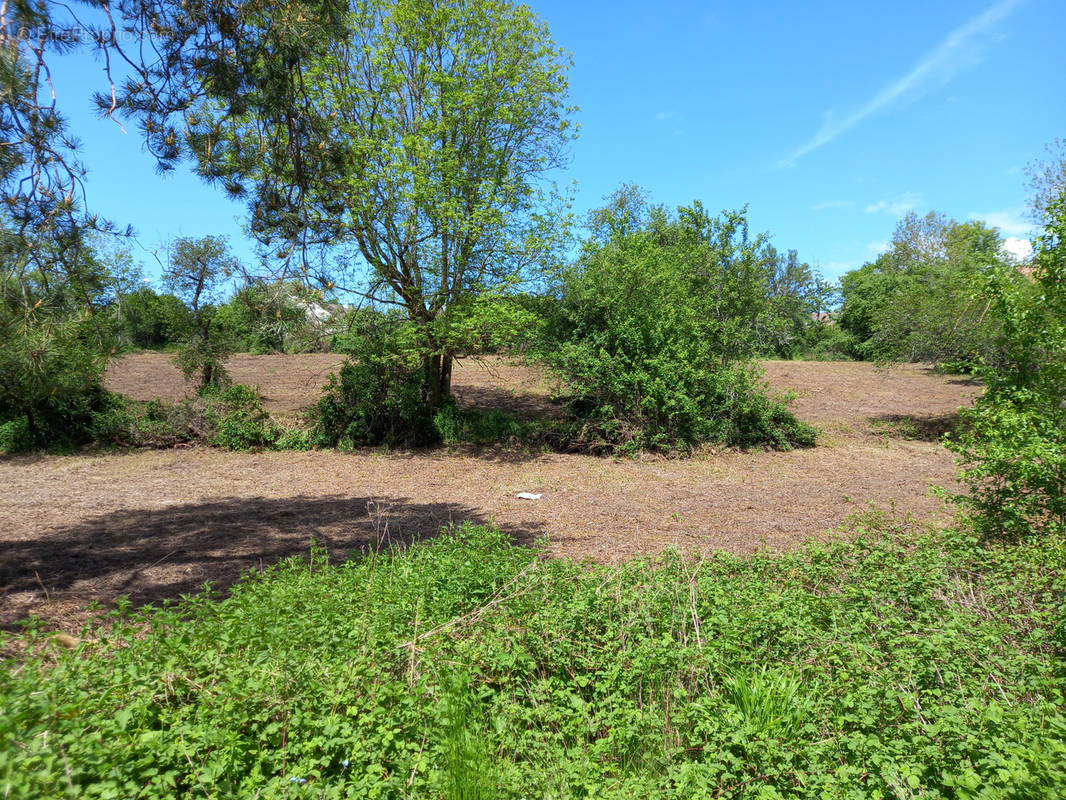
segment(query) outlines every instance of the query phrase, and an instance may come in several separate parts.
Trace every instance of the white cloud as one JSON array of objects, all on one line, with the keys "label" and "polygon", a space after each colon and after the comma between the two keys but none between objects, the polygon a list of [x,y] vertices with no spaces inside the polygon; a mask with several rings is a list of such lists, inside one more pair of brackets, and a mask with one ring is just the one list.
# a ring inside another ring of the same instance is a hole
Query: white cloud
[{"label": "white cloud", "polygon": [[982,212],[971,212],[967,217],[972,221],[983,221],[988,225],[999,229],[1005,236],[1027,238],[1033,233],[1034,225],[1030,222],[1024,219],[1025,208],[1017,206],[998,211]]},{"label": "white cloud", "polygon": [[1007,237],[1003,243],[1002,249],[1018,261],[1026,261],[1032,253],[1033,249],[1031,242],[1026,239],[1015,237]]},{"label": "white cloud", "polygon": [[887,252],[890,246],[888,242],[881,241],[867,243],[866,248],[869,253],[875,255],[879,255],[885,252]]},{"label": "white cloud", "polygon": [[811,210],[816,212],[829,209],[844,208],[848,208],[852,206],[852,201],[827,201],[811,206]]},{"label": "white cloud", "polygon": [[913,96],[931,83],[946,84],[961,70],[979,63],[981,56],[980,35],[1007,17],[1021,0],[1001,0],[985,11],[948,35],[944,40],[920,59],[910,72],[884,87],[865,104],[850,114],[839,119],[833,111],[828,112],[821,127],[810,140],[795,150],[790,157],[779,162],[778,167],[793,166],[797,159],[834,140],[867,117],[907,96]]},{"label": "white cloud", "polygon": [[912,192],[905,192],[895,197],[887,200],[883,199],[864,208],[864,213],[887,213],[893,216],[902,217],[917,207],[922,202],[922,195]]},{"label": "white cloud", "polygon": [[671,119],[678,117],[677,112],[673,111],[660,111],[655,114],[654,119],[660,121]]}]

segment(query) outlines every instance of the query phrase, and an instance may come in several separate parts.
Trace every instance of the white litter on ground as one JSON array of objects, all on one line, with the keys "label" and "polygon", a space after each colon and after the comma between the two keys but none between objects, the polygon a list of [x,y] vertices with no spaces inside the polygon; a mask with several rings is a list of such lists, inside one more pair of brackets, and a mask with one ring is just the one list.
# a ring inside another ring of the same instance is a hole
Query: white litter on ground
[{"label": "white litter on ground", "polygon": [[527,492],[520,492],[515,496],[520,499],[533,500],[539,500],[543,495],[539,493],[535,494]]}]

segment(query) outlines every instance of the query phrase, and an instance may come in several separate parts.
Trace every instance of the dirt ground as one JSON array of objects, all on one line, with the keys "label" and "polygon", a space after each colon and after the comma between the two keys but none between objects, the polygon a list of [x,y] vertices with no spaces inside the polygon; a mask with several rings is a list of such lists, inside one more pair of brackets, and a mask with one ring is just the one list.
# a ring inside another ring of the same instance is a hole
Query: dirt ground
[{"label": "dirt ground", "polygon": [[[629,460],[523,451],[511,448],[444,448],[420,452],[367,449],[352,453],[324,452],[243,454],[201,449],[0,458],[0,627],[9,628],[30,612],[58,627],[76,630],[93,600],[106,606],[122,594],[138,605],[197,591],[206,580],[223,590],[244,572],[307,551],[314,539],[339,558],[361,549],[434,535],[442,524],[468,520],[493,523],[522,542],[545,540],[551,554],[611,562],[672,547],[688,552],[778,550],[824,535],[856,512],[875,507],[946,519],[947,508],[929,493],[930,485],[955,486],[952,456],[934,440],[980,389],[966,379],[938,376],[916,365],[881,371],[866,363],[766,362],[766,379],[776,392],[794,391],[796,413],[822,430],[817,448],[791,452],[708,452],[689,459],[648,458]],[[462,404],[504,408],[525,416],[559,413],[538,370],[497,359],[464,361],[455,369],[455,390]],[[228,366],[235,380],[259,386],[272,413],[291,416],[310,405],[341,358],[332,355],[235,357]],[[167,355],[146,354],[123,358],[109,371],[108,386],[136,398],[180,398],[186,389]],[[523,490],[543,495],[535,501],[517,499]]]}]

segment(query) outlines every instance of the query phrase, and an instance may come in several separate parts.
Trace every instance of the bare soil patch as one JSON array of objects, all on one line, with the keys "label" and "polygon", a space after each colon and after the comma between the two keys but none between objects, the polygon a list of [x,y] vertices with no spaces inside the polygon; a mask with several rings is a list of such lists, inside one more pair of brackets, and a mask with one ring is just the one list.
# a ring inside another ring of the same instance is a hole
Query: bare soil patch
[{"label": "bare soil patch", "polygon": [[[226,362],[226,368],[234,382],[259,387],[266,411],[279,416],[298,416],[317,401],[331,373],[338,372],[346,358],[341,354],[308,354],[296,356],[238,354]],[[454,391],[460,405],[501,409],[521,418],[558,415],[560,409],[549,401],[550,388],[541,371],[497,357],[480,359],[468,358],[457,361],[454,368]],[[185,382],[171,355],[164,353],[143,353],[121,358],[110,366],[105,379],[106,388],[137,400],[161,399],[173,402],[194,395],[194,385]]]},{"label": "bare soil patch", "polygon": [[[934,441],[895,436],[882,420],[901,420],[920,429],[922,421],[947,420],[980,390],[972,383],[909,365],[882,372],[865,363],[767,362],[766,377],[774,391],[795,391],[797,414],[824,430],[820,447],[796,452],[707,452],[693,458],[621,460],[487,447],[395,452],[379,451],[240,454],[204,449],[0,458],[0,626],[8,627],[31,612],[48,618],[57,626],[75,630],[92,600],[107,605],[124,594],[140,605],[195,591],[207,580],[224,591],[243,571],[307,552],[313,539],[341,558],[353,551],[435,535],[443,523],[467,521],[491,522],[524,543],[542,538],[553,555],[610,562],[674,547],[686,552],[781,550],[824,535],[854,513],[873,507],[947,519],[948,509],[928,492],[930,484],[955,486],[952,456]],[[539,370],[496,359],[465,361],[455,370],[455,390],[462,404],[501,408],[525,417],[560,413]],[[295,414],[313,403],[329,372],[343,360],[331,355],[238,357],[228,365],[236,381],[260,385],[272,413]],[[166,355],[146,354],[121,359],[108,374],[109,387],[137,398],[180,398],[187,389]],[[520,491],[543,493],[539,502],[516,499]]]}]

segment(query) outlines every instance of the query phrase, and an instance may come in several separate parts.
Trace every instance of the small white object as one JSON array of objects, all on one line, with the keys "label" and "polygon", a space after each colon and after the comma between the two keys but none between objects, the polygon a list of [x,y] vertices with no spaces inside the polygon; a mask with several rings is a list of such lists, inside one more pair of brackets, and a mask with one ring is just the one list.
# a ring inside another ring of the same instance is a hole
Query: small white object
[{"label": "small white object", "polygon": [[520,492],[515,496],[520,499],[531,500],[538,500],[542,497],[541,493],[534,494],[529,492]]}]

